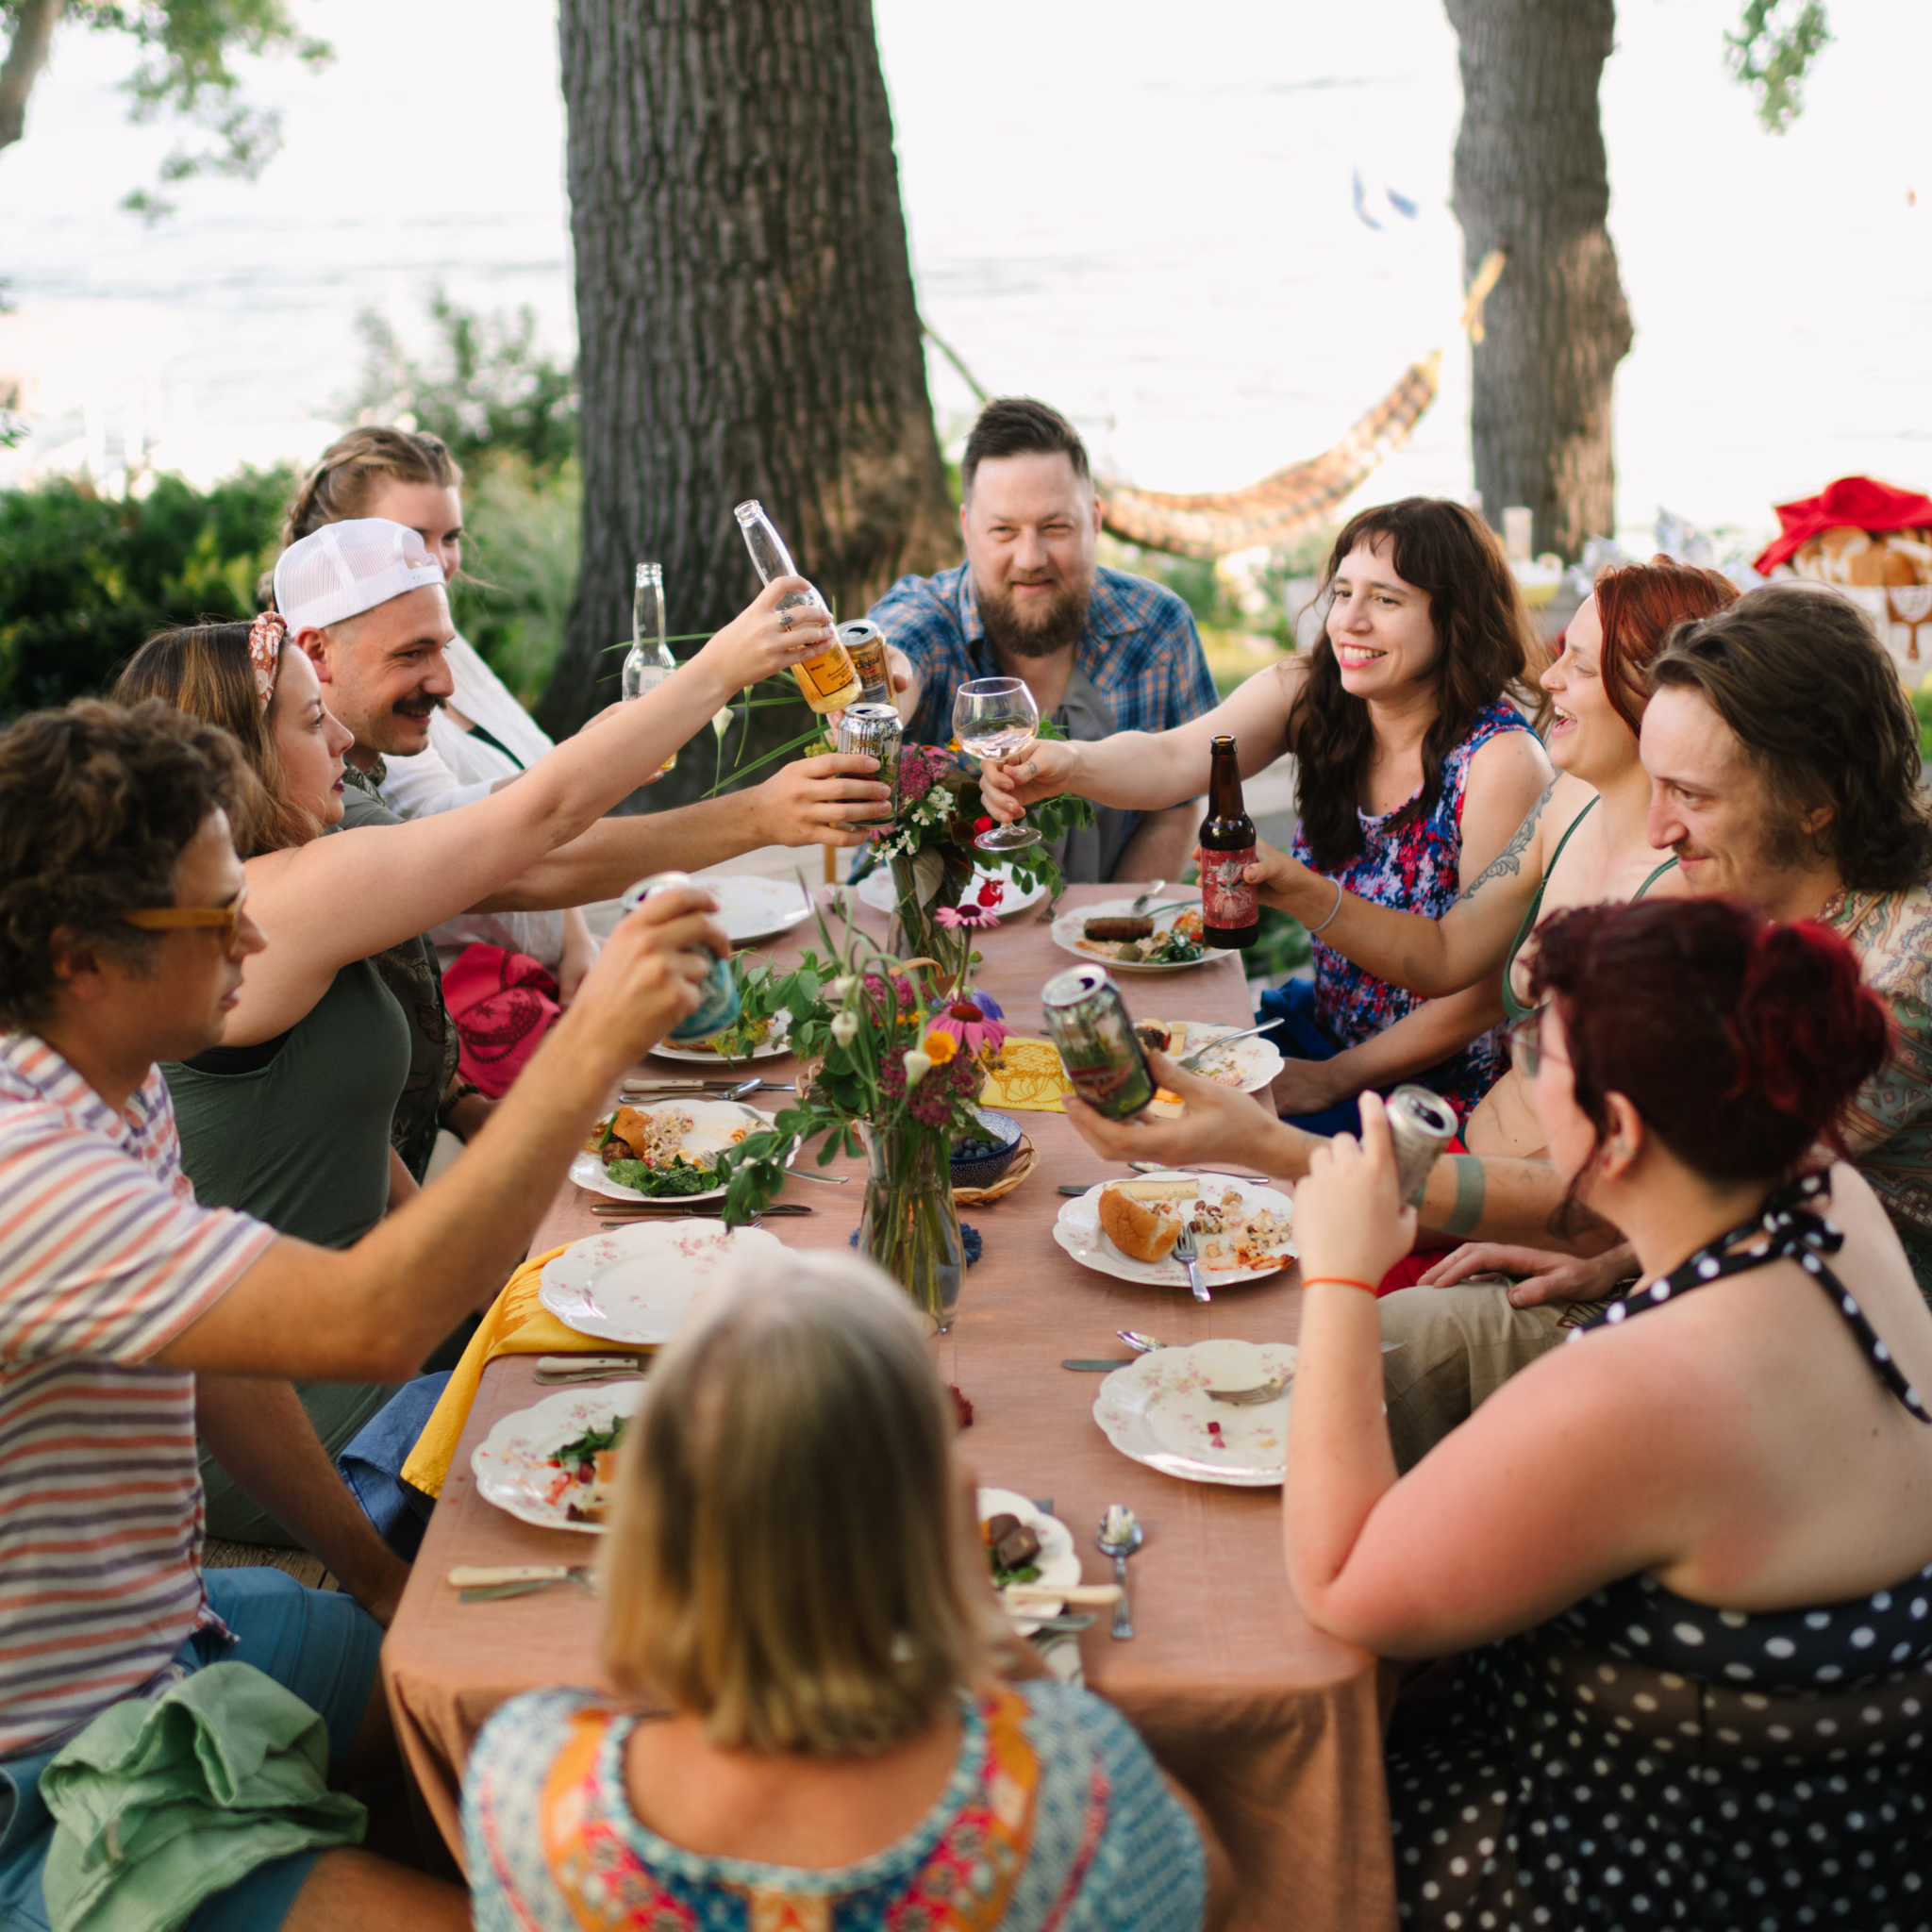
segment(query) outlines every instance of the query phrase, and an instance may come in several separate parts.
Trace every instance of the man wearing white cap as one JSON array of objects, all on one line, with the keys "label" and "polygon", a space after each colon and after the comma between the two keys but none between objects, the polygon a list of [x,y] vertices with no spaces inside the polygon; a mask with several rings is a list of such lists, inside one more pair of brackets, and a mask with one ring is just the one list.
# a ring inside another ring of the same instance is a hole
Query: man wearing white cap
[{"label": "man wearing white cap", "polygon": [[[343,775],[344,827],[399,823],[379,796],[383,754],[410,755],[427,747],[429,717],[454,688],[441,653],[454,632],[440,566],[413,529],[379,518],[327,525],[284,551],[274,571],[275,602],[295,644],[313,659],[329,708],[356,737]],[[455,1081],[460,1043],[443,1000],[435,949],[425,937],[391,946],[376,958],[377,969],[411,1024],[411,1064],[391,1134],[398,1154],[419,1183],[425,1176],[440,1123],[467,1140],[488,1115],[489,1102]]]}]

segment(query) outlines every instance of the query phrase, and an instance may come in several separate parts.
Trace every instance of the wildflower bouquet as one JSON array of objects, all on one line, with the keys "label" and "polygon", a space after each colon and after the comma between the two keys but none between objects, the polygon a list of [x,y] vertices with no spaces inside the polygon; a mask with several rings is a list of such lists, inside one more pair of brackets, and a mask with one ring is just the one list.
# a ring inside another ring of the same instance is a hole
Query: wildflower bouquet
[{"label": "wildflower bouquet", "polygon": [[963,963],[955,975],[934,977],[932,958],[899,959],[879,947],[849,917],[836,942],[822,914],[819,927],[831,958],[808,953],[773,993],[791,1014],[792,1044],[810,1073],[793,1105],[779,1112],[772,1128],[747,1137],[731,1156],[724,1219],[736,1225],[752,1220],[784,1186],[786,1158],[816,1141],[821,1167],[841,1154],[868,1158],[868,1175],[858,1247],[897,1278],[941,1331],[950,1327],[965,1264],[949,1175],[952,1144],[975,1131],[974,1100],[1006,1036],[998,1008],[988,997],[966,991]]},{"label": "wildflower bouquet", "polygon": [[[891,869],[897,906],[895,941],[909,954],[935,958],[949,974],[958,972],[970,950],[972,928],[996,925],[1005,886],[990,878],[974,889],[975,868],[994,863],[991,854],[980,858],[972,841],[996,823],[983,806],[977,767],[953,747],[912,746],[902,751],[893,824],[874,834],[874,854]],[[997,855],[1020,885],[1041,884],[1056,901],[1065,885],[1049,845],[1070,828],[1094,823],[1091,804],[1072,794],[1060,794],[1030,807],[1025,821],[1042,835],[1040,843]],[[1041,721],[1041,737],[1064,736],[1051,722]]]}]

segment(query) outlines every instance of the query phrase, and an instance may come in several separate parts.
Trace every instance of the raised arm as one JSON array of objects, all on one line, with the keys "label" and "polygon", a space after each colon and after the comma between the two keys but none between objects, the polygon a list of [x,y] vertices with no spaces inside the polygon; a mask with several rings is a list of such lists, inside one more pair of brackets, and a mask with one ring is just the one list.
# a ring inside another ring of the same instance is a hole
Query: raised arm
[{"label": "raised arm", "polygon": [[394,825],[351,829],[249,861],[250,911],[271,943],[244,983],[227,1035],[230,1044],[251,1044],[285,1030],[309,1010],[342,964],[364,958],[480,903],[556,847],[578,836],[631,790],[636,773],[654,768],[706,724],[739,689],[823,649],[829,624],[777,623],[776,599],[802,580],[781,579],[658,688],[571,738],[513,783],[469,806]]},{"label": "raised arm", "polygon": [[459,1162],[349,1249],[335,1252],[286,1238],[276,1241],[223,1298],[158,1355],[164,1364],[223,1374],[350,1381],[406,1379],[441,1337],[521,1259],[542,1211],[601,1105],[635,1059],[696,1006],[708,962],[688,950],[702,941],[728,952],[725,935],[703,911],[712,902],[700,890],[658,894],[618,926],[577,994]]},{"label": "raised arm", "polygon": [[1252,776],[1288,750],[1289,719],[1306,671],[1300,660],[1291,659],[1248,678],[1231,696],[1205,715],[1161,733],[1122,731],[1094,741],[1032,740],[1001,763],[982,766],[982,795],[991,813],[1009,823],[1037,800],[1068,791],[1100,805],[1157,811],[1191,800],[1201,791],[1210,762],[1210,741],[1221,734],[1236,737],[1242,776]]}]

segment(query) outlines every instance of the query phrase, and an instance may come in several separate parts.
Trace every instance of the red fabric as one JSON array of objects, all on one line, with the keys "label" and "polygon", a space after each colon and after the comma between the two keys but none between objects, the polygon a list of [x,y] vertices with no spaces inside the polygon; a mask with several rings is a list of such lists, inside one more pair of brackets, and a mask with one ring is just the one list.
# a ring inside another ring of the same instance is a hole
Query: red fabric
[{"label": "red fabric", "polygon": [[1836,479],[1819,496],[1776,506],[1782,532],[1756,559],[1755,569],[1763,574],[1789,560],[1807,541],[1831,528],[1851,527],[1872,532],[1932,526],[1932,497],[1902,491],[1862,475]]},{"label": "red fabric", "polygon": [[[1428,1230],[1419,1230],[1415,1247],[1385,1274],[1375,1291],[1378,1299],[1405,1288],[1418,1285],[1423,1274],[1444,1254],[1463,1244],[1459,1238],[1441,1237]],[[1446,1144],[1444,1154],[1463,1154],[1469,1151],[1457,1136]]]},{"label": "red fabric", "polygon": [[560,1012],[557,978],[535,958],[498,946],[475,943],[464,948],[442,975],[444,1000],[459,1034],[459,1074],[492,1099],[502,1098]]}]

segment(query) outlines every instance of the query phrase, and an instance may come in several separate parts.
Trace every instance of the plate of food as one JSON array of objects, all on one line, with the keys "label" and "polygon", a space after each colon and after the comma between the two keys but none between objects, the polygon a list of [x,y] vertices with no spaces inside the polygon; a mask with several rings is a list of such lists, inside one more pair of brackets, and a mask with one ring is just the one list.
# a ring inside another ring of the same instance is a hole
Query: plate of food
[{"label": "plate of food", "polygon": [[527,1409],[501,1417],[471,1456],[471,1467],[483,1498],[519,1520],[542,1527],[601,1534],[615,1473],[617,1452],[625,1424],[641,1399],[644,1384],[634,1381],[603,1388],[558,1391]]},{"label": "plate of food", "polygon": [[811,899],[797,878],[782,879],[752,875],[699,876],[692,883],[712,893],[718,903],[717,919],[735,947],[785,932],[811,916]]},{"label": "plate of food", "polygon": [[1093,1418],[1113,1447],[1138,1462],[1185,1480],[1239,1487],[1278,1486],[1285,1471],[1289,1408],[1298,1350],[1292,1345],[1219,1339],[1189,1346],[1155,1350],[1106,1376],[1093,1404]]},{"label": "plate of food", "polygon": [[652,1057],[683,1063],[734,1066],[783,1057],[790,1053],[789,1033],[791,1014],[781,1008],[774,1016],[745,1017],[708,1041],[680,1044],[662,1041],[649,1050]]},{"label": "plate of food", "polygon": [[625,1104],[599,1120],[569,1168],[570,1178],[586,1190],[616,1200],[653,1199],[716,1200],[726,1191],[715,1174],[719,1156],[739,1144],[751,1133],[773,1124],[773,1118],[741,1102],[692,1097],[641,1107]]},{"label": "plate of food", "polygon": [[[1081,1561],[1070,1527],[1019,1493],[996,1488],[978,1488],[975,1496],[981,1537],[996,1589],[1020,1582],[1058,1588],[1071,1587],[1081,1582]],[[1041,1618],[1057,1615],[1065,1608],[1064,1601],[1029,1600],[1025,1614],[1008,1608],[1016,1631],[1023,1636],[1034,1634]]]},{"label": "plate of food", "polygon": [[1131,897],[1099,902],[1060,914],[1050,927],[1055,944],[1079,958],[1101,961],[1123,973],[1172,973],[1229,957],[1229,951],[1204,945],[1199,906],[1169,906],[1147,916],[1134,916]]},{"label": "plate of food", "polygon": [[539,1281],[539,1303],[573,1331],[635,1347],[657,1345],[670,1339],[690,1304],[724,1264],[749,1255],[767,1267],[781,1262],[783,1243],[760,1227],[728,1227],[718,1221],[693,1218],[631,1222],[577,1241],[544,1264]]},{"label": "plate of food", "polygon": [[1184,1221],[1195,1228],[1198,1262],[1211,1287],[1230,1286],[1268,1278],[1285,1267],[1298,1253],[1291,1237],[1292,1201],[1289,1195],[1263,1182],[1233,1176],[1175,1171],[1099,1184],[1061,1206],[1053,1230],[1056,1242],[1084,1266],[1141,1286],[1189,1289],[1186,1268],[1172,1254]]},{"label": "plate of food", "polygon": [[[1033,907],[1046,896],[1046,887],[1039,881],[1022,882],[1014,878],[1008,867],[976,868],[971,886],[963,895],[963,903],[978,906],[980,892],[990,884],[1000,887],[1000,896],[991,908],[1003,919]],[[858,897],[868,908],[891,914],[897,907],[891,869],[882,865],[865,876],[857,888]]]},{"label": "plate of food", "polygon": [[[1264,1035],[1251,1035],[1218,1051],[1208,1050],[1191,1071],[1240,1091],[1259,1092],[1267,1090],[1285,1063],[1281,1051]],[[1177,1058],[1209,1046],[1213,1041],[1244,1030],[1229,1024],[1193,1021],[1140,1020],[1133,1028],[1143,1046]],[[1178,1118],[1186,1111],[1180,1097],[1162,1089],[1146,1111],[1157,1118]]]}]

